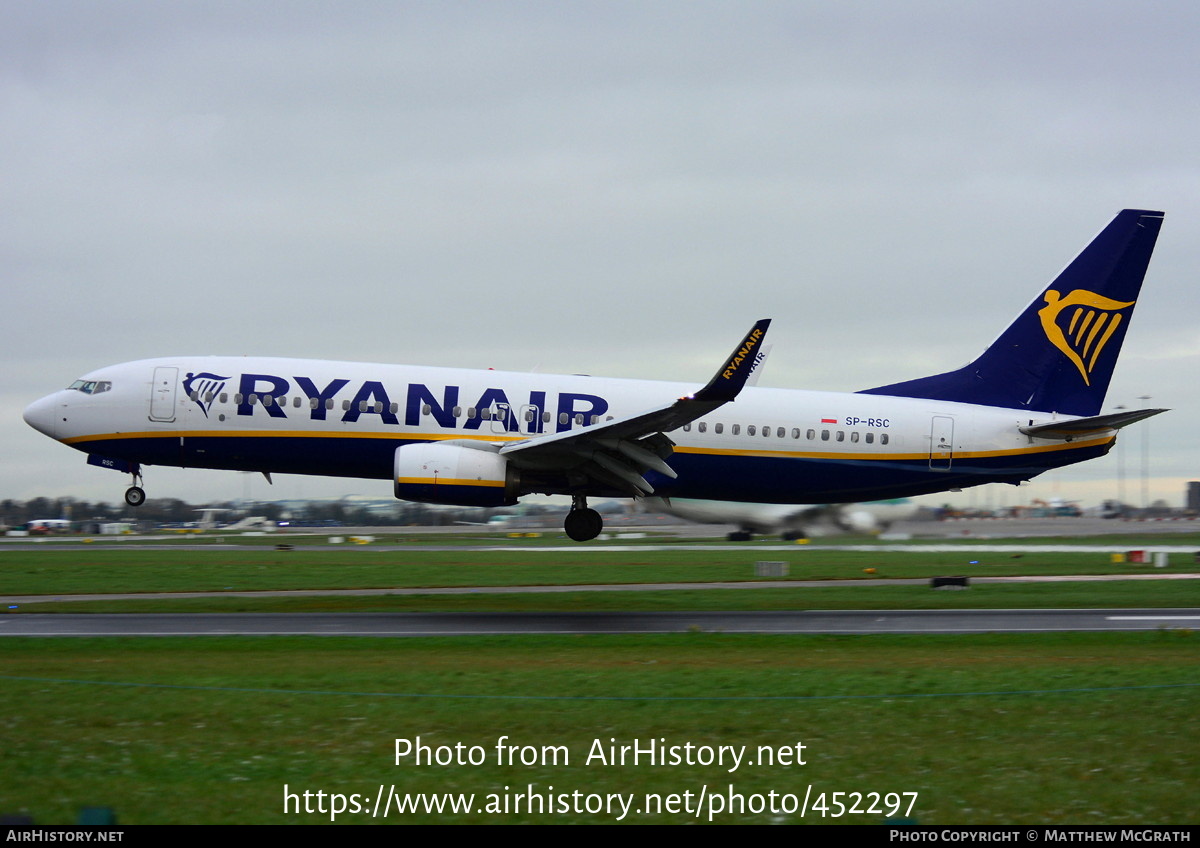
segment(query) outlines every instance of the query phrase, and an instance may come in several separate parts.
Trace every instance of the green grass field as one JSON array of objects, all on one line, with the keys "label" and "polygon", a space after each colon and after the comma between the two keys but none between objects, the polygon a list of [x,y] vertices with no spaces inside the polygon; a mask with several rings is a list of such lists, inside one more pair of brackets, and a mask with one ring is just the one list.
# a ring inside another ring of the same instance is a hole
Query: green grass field
[{"label": "green grass field", "polygon": [[[376,796],[380,784],[399,793],[473,793],[481,806],[489,795],[528,791],[633,795],[714,792],[756,794],[918,792],[912,815],[923,823],[1194,823],[1200,748],[1193,721],[1200,704],[1200,637],[1184,632],[1149,633],[931,637],[779,637],[700,634],[642,637],[508,637],[445,639],[280,638],[7,640],[0,646],[0,739],[6,763],[0,783],[0,811],[28,810],[39,823],[70,822],[81,805],[112,805],[122,823],[264,823],[329,821],[331,816],[284,810],[284,790]],[[803,750],[804,765],[625,765],[586,762],[592,747],[655,739],[670,745],[746,746],[753,761],[760,746]],[[614,821],[610,813],[396,814],[391,821],[592,823]],[[427,746],[477,746],[486,753],[480,765],[395,764],[395,740],[420,738]],[[499,736],[539,751],[530,765],[496,763],[495,744]],[[799,822],[798,813],[714,813],[715,822]],[[803,822],[882,823],[881,813],[824,818],[811,809]],[[631,823],[693,822],[691,814],[627,815]],[[539,752],[545,745],[566,749],[555,763]],[[338,817],[345,823],[370,821],[362,812]]]},{"label": "green grass field", "polygon": [[[599,823],[616,821],[621,811],[512,811],[529,792],[567,806],[590,799],[634,799],[623,823],[882,823],[887,810],[830,817],[811,807],[803,818],[786,804],[808,796],[833,810],[860,795],[865,810],[876,793],[917,793],[910,816],[927,824],[1193,824],[1200,766],[1195,720],[1200,703],[1200,635],[1181,629],[1148,633],[818,637],[690,633],[660,636],[548,636],[378,639],[271,637],[48,639],[0,638],[0,814],[26,811],[40,824],[71,823],[82,806],[111,805],[122,823],[328,823],[330,813],[303,813],[304,791],[358,795],[359,810],[335,816],[340,823],[366,822],[380,789],[411,799],[473,794],[473,812],[389,814],[388,822]],[[1104,554],[908,553],[801,550],[761,555],[750,549],[604,553],[373,551],[367,546],[313,553],[256,547],[232,550],[108,551],[82,547],[0,551],[0,594],[582,583],[749,580],[754,559],[787,560],[794,578],[828,582],[815,588],[281,598],[111,601],[24,605],[20,611],[719,609],[1137,606],[1199,606],[1197,580],[979,584],[966,592],[934,592],[923,586],[864,587],[853,582],[867,576],[1148,573],[1148,567],[1111,563]],[[742,766],[588,763],[593,747],[635,743],[746,748]],[[395,763],[395,740],[419,737],[426,746],[482,751],[479,765]],[[496,740],[504,735],[538,762],[497,763]],[[793,751],[803,743],[805,764],[763,764],[764,749]],[[655,796],[693,806],[704,792],[702,813],[649,811]],[[715,809],[715,798],[749,805],[734,812]],[[778,811],[754,807],[775,792]],[[297,799],[285,810],[285,784]]]},{"label": "green grass field", "polygon": [[[253,546],[245,549],[182,549],[177,551],[111,550],[90,549],[22,551],[0,549],[0,595],[37,594],[483,586],[735,581],[754,580],[753,567],[756,560],[787,561],[791,580],[851,580],[873,578],[924,578],[947,574],[990,576],[1101,574],[1110,575],[1154,573],[1153,567],[1128,563],[1113,564],[1106,553],[938,552],[915,549],[910,552],[811,550],[756,552],[734,546],[727,550],[603,551],[561,554],[537,551],[431,551],[418,548],[386,552],[360,547],[319,551],[280,551]],[[1192,570],[1191,556],[1177,554],[1171,568]]]}]

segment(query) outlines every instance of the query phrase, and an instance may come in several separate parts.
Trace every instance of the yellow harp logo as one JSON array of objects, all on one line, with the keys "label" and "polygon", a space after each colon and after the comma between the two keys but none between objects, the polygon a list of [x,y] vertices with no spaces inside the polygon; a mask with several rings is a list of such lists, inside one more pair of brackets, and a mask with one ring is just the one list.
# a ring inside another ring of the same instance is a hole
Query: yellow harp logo
[{"label": "yellow harp logo", "polygon": [[1043,296],[1047,305],[1038,312],[1046,338],[1076,365],[1085,383],[1090,386],[1089,376],[1106,344],[1123,321],[1122,311],[1136,302],[1120,302],[1077,288],[1064,297],[1054,290],[1047,290]]}]

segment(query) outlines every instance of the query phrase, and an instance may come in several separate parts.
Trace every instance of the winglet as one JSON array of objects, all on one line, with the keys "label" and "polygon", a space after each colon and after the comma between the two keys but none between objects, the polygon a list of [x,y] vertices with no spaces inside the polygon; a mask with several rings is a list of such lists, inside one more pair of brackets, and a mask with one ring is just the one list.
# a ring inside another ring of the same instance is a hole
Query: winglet
[{"label": "winglet", "polygon": [[755,361],[755,354],[761,346],[772,319],[760,319],[753,327],[734,350],[723,366],[717,372],[705,387],[692,396],[692,400],[721,403],[731,401],[740,393],[752,372]]}]

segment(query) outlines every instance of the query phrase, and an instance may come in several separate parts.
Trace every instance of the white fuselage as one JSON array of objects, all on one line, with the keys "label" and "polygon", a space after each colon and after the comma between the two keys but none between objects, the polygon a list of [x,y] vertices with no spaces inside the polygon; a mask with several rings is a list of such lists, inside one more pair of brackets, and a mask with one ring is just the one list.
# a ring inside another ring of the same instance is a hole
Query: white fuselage
[{"label": "white fuselage", "polygon": [[[465,440],[502,444],[576,430],[637,413],[697,390],[695,384],[476,370],[278,358],[181,356],[125,363],[93,371],[70,388],[40,399],[25,411],[26,421],[45,434],[87,453],[128,463],[378,478],[393,476],[391,457],[397,447],[418,442]],[[1043,471],[1103,454],[1114,440],[1111,430],[1068,442],[1027,437],[1017,427],[1053,421],[1055,415],[926,399],[747,387],[734,401],[668,435],[676,447],[668,461],[679,477],[649,476],[657,495],[777,503],[837,503],[899,497],[997,481],[1020,482]],[[567,491],[548,477],[528,491]]]}]

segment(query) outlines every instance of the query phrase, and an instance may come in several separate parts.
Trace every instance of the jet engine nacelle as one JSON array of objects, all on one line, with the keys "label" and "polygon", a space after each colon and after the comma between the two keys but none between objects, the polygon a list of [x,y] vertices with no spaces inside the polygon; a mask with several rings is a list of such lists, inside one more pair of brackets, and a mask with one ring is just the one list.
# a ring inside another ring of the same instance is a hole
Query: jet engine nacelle
[{"label": "jet engine nacelle", "polygon": [[874,515],[864,510],[842,512],[842,523],[847,529],[861,533],[873,533],[882,529],[880,523]]},{"label": "jet engine nacelle", "polygon": [[493,446],[442,442],[428,442],[401,446],[395,450],[394,465],[395,496],[400,499],[430,503],[490,507],[516,504],[519,495],[520,474]]}]

